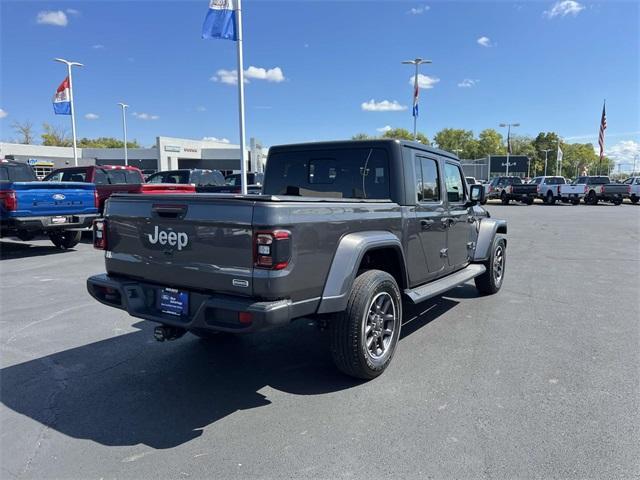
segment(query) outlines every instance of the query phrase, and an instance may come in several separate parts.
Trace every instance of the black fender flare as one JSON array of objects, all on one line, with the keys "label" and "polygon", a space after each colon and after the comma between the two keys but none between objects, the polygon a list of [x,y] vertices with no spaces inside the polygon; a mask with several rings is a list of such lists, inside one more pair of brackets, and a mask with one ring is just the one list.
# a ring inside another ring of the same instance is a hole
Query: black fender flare
[{"label": "black fender flare", "polygon": [[491,252],[491,248],[494,240],[497,235],[507,235],[507,224],[506,220],[490,218],[483,218],[479,221],[478,230],[478,234],[473,258],[473,262],[478,262],[487,260],[490,256]]},{"label": "black fender flare", "polygon": [[364,232],[357,232],[345,235],[340,241],[336,250],[324,287],[320,304],[317,311],[318,315],[342,311],[346,309],[348,298],[354,281],[357,275],[359,266],[365,254],[369,251],[385,247],[391,247],[396,252],[403,277],[404,285],[398,285],[401,291],[407,283],[405,257],[400,239],[393,233],[386,231],[368,231]]}]

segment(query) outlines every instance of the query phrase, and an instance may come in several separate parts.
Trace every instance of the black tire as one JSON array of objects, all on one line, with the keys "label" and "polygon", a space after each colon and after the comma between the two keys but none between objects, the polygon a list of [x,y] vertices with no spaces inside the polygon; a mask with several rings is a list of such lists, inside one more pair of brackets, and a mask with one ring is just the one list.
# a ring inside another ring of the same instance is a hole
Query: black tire
[{"label": "black tire", "polygon": [[547,195],[545,197],[545,203],[548,205],[554,205],[556,201],[556,200],[551,191],[548,191]]},{"label": "black tire", "polygon": [[614,201],[613,199],[613,204],[617,206],[621,204],[622,204],[622,199],[615,199]]},{"label": "black tire", "polygon": [[[352,377],[369,380],[381,375],[392,360],[400,334],[402,319],[402,304],[400,291],[394,278],[386,272],[378,270],[369,270],[356,277],[348,301],[346,310],[336,315],[331,321],[331,353],[335,364],[340,371]],[[393,319],[388,318],[392,315]]]},{"label": "black tire", "polygon": [[585,204],[592,205],[597,205],[598,201],[598,199],[594,191],[590,191],[584,198],[584,200]]},{"label": "black tire", "polygon": [[524,201],[525,204],[528,205],[532,205],[534,203],[534,199],[532,198],[526,198]]},{"label": "black tire", "polygon": [[[475,278],[475,285],[479,292],[486,295],[494,294],[498,292],[502,285],[506,268],[506,242],[503,238],[497,237],[494,240],[490,257],[487,261],[483,262],[486,268],[486,272]],[[496,262],[500,262],[499,275],[496,267],[498,266]]]},{"label": "black tire", "polygon": [[503,205],[508,205],[510,201],[511,200],[507,197],[505,192],[503,191],[500,198]]},{"label": "black tire", "polygon": [[640,197],[634,196],[632,195],[630,198],[631,203],[636,204],[637,204],[640,199]]},{"label": "black tire", "polygon": [[577,206],[575,205],[579,205],[579,198],[576,197],[576,198],[571,199],[571,201],[572,205]]},{"label": "black tire", "polygon": [[481,203],[480,201],[481,205],[486,205],[488,200],[485,198]]},{"label": "black tire", "polygon": [[49,233],[49,237],[53,244],[57,247],[61,249],[69,249],[74,247],[80,242],[81,238],[81,231],[61,231],[57,232],[53,232]]}]

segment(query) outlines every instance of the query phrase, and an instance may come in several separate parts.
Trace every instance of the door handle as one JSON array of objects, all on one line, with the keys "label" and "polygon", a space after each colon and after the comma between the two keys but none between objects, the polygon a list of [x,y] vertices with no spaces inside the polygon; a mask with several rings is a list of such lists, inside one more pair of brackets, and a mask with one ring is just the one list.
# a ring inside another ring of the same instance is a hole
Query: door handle
[{"label": "door handle", "polygon": [[429,230],[434,223],[434,221],[433,220],[423,219],[420,223],[423,230]]}]

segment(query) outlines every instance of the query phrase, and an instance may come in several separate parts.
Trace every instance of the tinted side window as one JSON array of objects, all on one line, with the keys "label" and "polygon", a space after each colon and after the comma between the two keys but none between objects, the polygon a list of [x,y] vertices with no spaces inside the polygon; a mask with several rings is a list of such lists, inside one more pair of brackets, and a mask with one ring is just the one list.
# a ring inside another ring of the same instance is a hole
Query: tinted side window
[{"label": "tinted side window", "polygon": [[416,187],[417,185],[418,199],[419,202],[436,202],[440,200],[439,185],[439,177],[437,161],[423,157],[416,157],[415,162],[417,180]]},{"label": "tinted side window", "polygon": [[455,203],[464,201],[465,195],[464,184],[462,178],[462,173],[457,166],[446,162],[445,167],[445,180],[447,192],[447,197],[449,202]]}]

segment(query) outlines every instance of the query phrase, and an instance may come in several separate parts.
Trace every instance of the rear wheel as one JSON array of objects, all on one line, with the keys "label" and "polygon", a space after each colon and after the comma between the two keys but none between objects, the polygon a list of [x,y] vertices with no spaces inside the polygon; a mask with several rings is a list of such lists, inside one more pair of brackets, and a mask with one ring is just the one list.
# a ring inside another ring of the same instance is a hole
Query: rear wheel
[{"label": "rear wheel", "polygon": [[545,198],[545,203],[549,205],[554,205],[556,200],[551,191],[548,191],[548,192]]},{"label": "rear wheel", "polygon": [[633,204],[637,204],[640,199],[640,197],[638,197],[634,195],[633,194],[630,198],[630,200]]},{"label": "rear wheel", "polygon": [[336,315],[331,324],[331,353],[337,368],[347,375],[363,379],[372,379],[382,374],[392,360],[400,334],[402,318],[402,305],[400,291],[394,278],[386,272],[378,270],[370,270],[361,274],[355,280],[348,301],[346,310]]},{"label": "rear wheel", "polygon": [[506,263],[506,242],[503,238],[495,237],[491,254],[489,259],[483,263],[486,268],[486,272],[475,278],[475,284],[479,292],[487,295],[497,293],[500,289],[504,278]]},{"label": "rear wheel", "polygon": [[57,247],[61,249],[68,249],[72,248],[77,245],[80,241],[81,237],[81,231],[62,231],[58,232],[50,232],[49,237],[53,244]]},{"label": "rear wheel", "polygon": [[523,200],[526,205],[532,205],[534,203],[534,199],[528,197]]},{"label": "rear wheel", "polygon": [[507,196],[505,192],[503,191],[500,198],[503,205],[508,205],[510,201],[510,200]]},{"label": "rear wheel", "polygon": [[584,200],[586,204],[591,205],[595,205],[598,203],[598,199],[594,191],[591,191],[586,195]]},{"label": "rear wheel", "polygon": [[579,205],[579,198],[577,197],[573,198],[571,200],[572,205],[577,206],[575,205]]},{"label": "rear wheel", "polygon": [[614,206],[615,204],[616,206],[621,204],[622,203],[622,199],[614,199],[613,202]]}]

